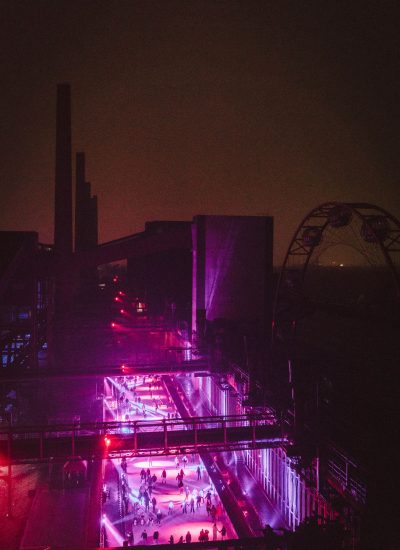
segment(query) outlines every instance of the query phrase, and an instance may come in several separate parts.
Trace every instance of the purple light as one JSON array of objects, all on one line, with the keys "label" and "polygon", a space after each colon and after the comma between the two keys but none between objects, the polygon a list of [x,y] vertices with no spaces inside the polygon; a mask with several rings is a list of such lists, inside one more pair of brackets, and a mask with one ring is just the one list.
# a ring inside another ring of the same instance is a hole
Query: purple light
[{"label": "purple light", "polygon": [[118,531],[111,522],[105,515],[103,515],[102,522],[106,529],[112,536],[117,544],[117,546],[122,546],[123,542],[123,538]]}]

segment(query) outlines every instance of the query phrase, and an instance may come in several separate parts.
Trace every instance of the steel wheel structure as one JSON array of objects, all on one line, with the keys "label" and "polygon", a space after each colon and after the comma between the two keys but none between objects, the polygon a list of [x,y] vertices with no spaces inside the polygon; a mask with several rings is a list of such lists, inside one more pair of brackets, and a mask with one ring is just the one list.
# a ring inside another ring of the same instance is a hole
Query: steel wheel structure
[{"label": "steel wheel structure", "polygon": [[[328,331],[346,331],[351,324],[359,326],[367,319],[386,318],[395,318],[400,299],[400,222],[392,215],[378,206],[364,203],[349,203],[329,202],[318,206],[306,215],[297,228],[288,248],[278,282],[275,298],[273,317],[272,358],[272,371],[282,390],[284,408],[295,408],[298,386],[304,373],[297,370],[295,364],[302,342],[317,350]],[[327,323],[323,326],[318,324],[319,318]],[[341,342],[340,337],[336,334],[336,342]],[[308,380],[312,380],[312,374],[308,373]],[[339,346],[332,347],[334,354]]]},{"label": "steel wheel structure", "polygon": [[[317,267],[322,256],[336,247],[345,246],[363,259],[365,264],[372,268],[383,269],[392,276],[391,299],[400,300],[400,222],[388,212],[377,206],[364,203],[344,203],[332,202],[322,204],[309,212],[299,225],[288,248],[280,275],[277,288],[273,316],[275,328],[274,335],[283,337],[288,344],[288,333],[282,333],[282,327],[288,324],[294,326],[297,321],[307,315],[310,307],[309,294],[306,283],[306,274],[308,269]],[[345,267],[344,265],[333,260],[331,266]]]}]

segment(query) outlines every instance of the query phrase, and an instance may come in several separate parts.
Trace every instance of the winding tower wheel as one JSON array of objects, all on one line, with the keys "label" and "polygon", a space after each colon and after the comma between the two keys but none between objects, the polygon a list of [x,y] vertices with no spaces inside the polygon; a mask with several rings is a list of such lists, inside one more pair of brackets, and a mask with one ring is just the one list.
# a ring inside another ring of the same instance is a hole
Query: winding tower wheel
[{"label": "winding tower wheel", "polygon": [[[368,340],[368,329],[364,326],[367,319],[374,319],[375,326],[380,318],[382,327],[391,325],[393,319],[397,319],[400,300],[400,222],[388,212],[377,206],[364,203],[347,203],[329,202],[315,208],[301,221],[290,243],[279,278],[275,299],[273,318],[272,358],[276,377],[286,386],[286,392],[291,402],[287,407],[295,409],[300,385],[305,386],[313,377],[311,372],[302,380],[303,373],[296,372],[300,350],[310,344],[314,351],[323,348],[325,335],[333,334],[332,341],[324,346],[330,348],[337,364],[345,360],[346,336],[336,336],[336,341],[333,333],[341,327],[343,333],[355,332],[358,346],[363,337]],[[336,354],[339,350],[343,352],[343,358],[337,359]]]}]

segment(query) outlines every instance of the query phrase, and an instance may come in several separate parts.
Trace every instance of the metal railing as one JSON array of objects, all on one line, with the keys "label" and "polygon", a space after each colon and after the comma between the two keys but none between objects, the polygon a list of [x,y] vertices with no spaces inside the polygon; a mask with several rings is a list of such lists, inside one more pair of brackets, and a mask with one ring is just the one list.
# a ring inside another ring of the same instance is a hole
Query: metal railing
[{"label": "metal railing", "polygon": [[67,459],[71,457],[79,456],[83,458],[106,458],[110,456],[129,456],[159,454],[172,454],[183,452],[187,454],[211,450],[229,450],[249,448],[258,448],[288,444],[290,440],[288,433],[284,433],[281,427],[271,414],[253,414],[226,416],[215,416],[150,420],[121,421],[48,425],[42,426],[15,426],[8,428],[0,428],[0,454],[6,462],[17,463]]}]

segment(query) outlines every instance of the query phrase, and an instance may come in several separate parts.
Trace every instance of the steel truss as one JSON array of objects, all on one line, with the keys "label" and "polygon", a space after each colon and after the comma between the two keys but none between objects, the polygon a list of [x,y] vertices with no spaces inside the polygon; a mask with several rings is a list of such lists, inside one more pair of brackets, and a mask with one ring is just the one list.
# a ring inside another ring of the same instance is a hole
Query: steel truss
[{"label": "steel truss", "polygon": [[291,444],[291,438],[270,414],[248,414],[233,416],[195,417],[182,419],[144,420],[121,422],[114,422],[25,427],[15,427],[0,430],[0,455],[7,464],[14,464],[69,460],[73,457],[90,460],[129,456],[171,455],[183,453],[187,454],[205,452],[231,451],[252,448],[265,448]]}]

